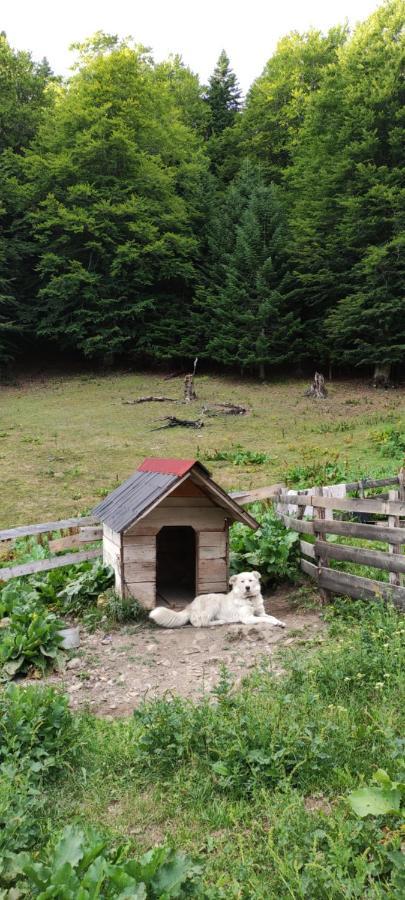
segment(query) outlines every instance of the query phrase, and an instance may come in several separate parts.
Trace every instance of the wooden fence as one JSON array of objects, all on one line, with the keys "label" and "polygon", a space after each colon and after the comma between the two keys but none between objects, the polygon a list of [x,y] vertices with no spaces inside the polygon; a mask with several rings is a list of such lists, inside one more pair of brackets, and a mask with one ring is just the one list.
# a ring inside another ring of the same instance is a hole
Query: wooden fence
[{"label": "wooden fence", "polygon": [[[331,496],[333,488],[314,488],[305,492],[294,493],[281,491],[273,495],[276,510],[287,527],[305,536],[300,541],[301,567],[304,572],[316,581],[325,598],[329,593],[349,595],[356,598],[373,599],[379,596],[390,600],[399,608],[405,610],[405,556],[403,552],[405,541],[405,469],[395,478],[355,482],[339,486],[344,496]],[[388,572],[388,581],[382,581],[330,567],[332,561],[371,567]],[[346,539],[359,539],[387,544],[387,549],[377,549],[337,542],[336,535]],[[365,490],[393,485],[397,487],[387,493],[364,497]],[[362,496],[356,498],[347,496],[348,492],[358,491]],[[334,535],[332,540],[328,539],[328,535]]]},{"label": "wooden fence", "polygon": [[[12,578],[46,571],[68,565],[73,565],[102,556],[102,529],[93,517],[80,517],[25,526],[20,526],[0,531],[0,546],[3,558],[7,558],[8,551],[12,557],[12,551],[15,540],[21,537],[36,536],[39,542],[42,535],[51,534],[57,531],[63,532],[68,531],[66,535],[49,541],[49,550],[55,554],[70,549],[78,548],[78,552],[70,553],[65,553],[26,563],[0,568],[0,582],[4,582]],[[99,544],[96,548],[89,550],[80,550],[84,545],[95,542]]]},{"label": "wooden fence", "polygon": [[[300,540],[302,570],[317,582],[321,592],[341,594],[368,599],[379,597],[391,600],[400,608],[405,610],[405,555],[403,551],[405,543],[405,469],[398,476],[384,479],[369,479],[338,486],[309,489],[305,491],[286,492],[285,485],[279,484],[231,494],[243,506],[256,501],[269,500],[274,504],[278,514],[288,528],[306,536]],[[93,517],[81,517],[12,528],[0,531],[0,548],[11,554],[14,542],[19,537],[49,535],[56,531],[68,533],[49,541],[49,550],[57,555],[31,562],[0,568],[0,581],[75,564],[102,556],[102,528]],[[332,568],[330,561],[349,563],[380,569],[389,573],[389,581],[385,582]],[[387,545],[387,549],[372,549],[328,540],[328,535],[381,542]],[[388,492],[365,497],[365,491],[390,487]],[[97,548],[81,551],[80,547],[97,541]],[[330,496],[336,487],[340,488],[341,496]],[[347,495],[356,491],[361,495],[356,498]],[[70,549],[77,549],[75,553],[62,553]],[[336,518],[336,514],[343,514],[345,518]]]}]

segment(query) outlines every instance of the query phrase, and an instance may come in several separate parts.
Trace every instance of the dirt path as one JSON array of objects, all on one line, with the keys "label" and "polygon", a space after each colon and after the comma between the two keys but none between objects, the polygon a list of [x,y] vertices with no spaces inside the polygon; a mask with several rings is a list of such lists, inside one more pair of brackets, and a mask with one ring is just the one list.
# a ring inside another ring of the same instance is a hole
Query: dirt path
[{"label": "dirt path", "polygon": [[[88,708],[91,712],[104,716],[118,716],[130,714],[135,707],[146,698],[150,699],[171,692],[186,697],[197,698],[214,687],[218,680],[220,667],[223,662],[238,682],[260,659],[273,657],[275,648],[308,640],[314,637],[323,627],[319,614],[312,610],[291,611],[285,592],[280,591],[272,595],[268,611],[287,622],[287,629],[258,626],[229,625],[203,629],[197,629],[187,626],[177,630],[166,630],[147,624],[140,626],[124,626],[108,634],[98,631],[90,635],[82,630],[80,651],[68,662],[65,673],[49,675],[45,680],[49,684],[55,684],[69,694],[71,708],[76,709]],[[274,671],[281,672],[280,664],[274,661]]]}]

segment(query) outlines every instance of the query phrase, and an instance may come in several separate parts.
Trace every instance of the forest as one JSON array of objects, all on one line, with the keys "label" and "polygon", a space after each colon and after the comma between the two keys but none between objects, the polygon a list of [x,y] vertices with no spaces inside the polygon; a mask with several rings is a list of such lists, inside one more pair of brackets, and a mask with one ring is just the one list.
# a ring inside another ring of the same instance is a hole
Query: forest
[{"label": "forest", "polygon": [[295,374],[309,366],[399,376],[405,355],[404,98],[403,76],[405,5],[403,0],[388,0],[352,32],[345,26],[284,36],[244,99],[224,49],[206,86],[177,55],[157,64],[147,47],[100,32],[74,48],[77,61],[68,80],[52,72],[46,60],[34,61],[29,51],[12,49],[4,32],[0,36],[0,367],[3,372],[31,354],[45,362],[56,356],[103,366],[158,367],[198,357],[209,365],[264,377],[283,366]]}]

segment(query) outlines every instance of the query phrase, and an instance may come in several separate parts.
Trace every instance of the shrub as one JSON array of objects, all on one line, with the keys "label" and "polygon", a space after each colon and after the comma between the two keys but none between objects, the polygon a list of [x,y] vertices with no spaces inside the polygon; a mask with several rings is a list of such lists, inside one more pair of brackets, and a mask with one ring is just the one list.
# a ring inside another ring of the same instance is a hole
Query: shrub
[{"label": "shrub", "polygon": [[262,465],[275,459],[265,452],[256,451],[252,451],[245,448],[240,444],[236,444],[231,448],[227,450],[215,450],[211,453],[204,456],[205,460],[210,461],[224,461],[231,462],[234,466],[257,465]]},{"label": "shrub", "polygon": [[5,629],[3,629],[0,645],[0,664],[1,674],[6,678],[25,673],[36,669],[43,672],[47,669],[57,667],[61,657],[61,646],[62,638],[59,632],[63,624],[56,616],[33,607],[24,609],[14,610]]},{"label": "shrub", "polygon": [[68,707],[68,699],[51,687],[24,687],[9,685],[0,697],[0,764],[11,763],[37,776],[47,772],[58,770],[77,755],[80,749],[79,728],[79,720],[74,718]]},{"label": "shrub", "polygon": [[250,509],[251,514],[255,517],[260,524],[260,528],[255,532],[241,523],[235,523],[230,530],[230,554],[231,572],[236,573],[249,569],[256,569],[260,571],[265,584],[270,583],[274,584],[287,579],[295,581],[299,572],[298,564],[299,560],[299,535],[286,529],[280,518],[276,514],[272,506],[264,506],[260,504],[254,504]]},{"label": "shrub", "polygon": [[124,846],[109,851],[104,840],[94,832],[85,833],[74,825],[69,825],[64,830],[54,849],[49,849],[42,863],[24,854],[15,860],[15,872],[26,878],[30,897],[53,897],[63,900],[99,898],[138,898],[142,900],[165,900],[195,896],[203,896],[198,889],[198,879],[201,869],[182,853],[163,847],[156,847],[138,859],[127,859],[127,850]]},{"label": "shrub", "polygon": [[291,466],[283,472],[283,476],[287,484],[298,488],[302,488],[332,484],[346,481],[348,477],[348,471],[347,462],[340,461],[338,453],[325,452],[319,449],[314,448],[309,451],[303,451],[304,462]]},{"label": "shrub", "polygon": [[378,432],[374,432],[372,435],[372,441],[378,448],[382,456],[390,458],[394,457],[400,460],[405,454],[405,430],[395,425],[391,425]]},{"label": "shrub", "polygon": [[76,615],[80,615],[84,612],[88,611],[89,606],[95,603],[99,595],[112,585],[114,577],[112,567],[106,566],[99,560],[89,568],[73,580],[67,583],[63,589],[58,593],[58,601],[59,607],[63,612]]}]

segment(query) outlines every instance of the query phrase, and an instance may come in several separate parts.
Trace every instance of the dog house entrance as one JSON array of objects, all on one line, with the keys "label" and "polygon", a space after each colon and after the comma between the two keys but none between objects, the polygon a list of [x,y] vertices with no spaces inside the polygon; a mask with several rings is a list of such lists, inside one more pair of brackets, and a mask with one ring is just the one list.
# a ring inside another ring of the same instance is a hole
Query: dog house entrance
[{"label": "dog house entrance", "polygon": [[176,606],[185,604],[191,601],[196,593],[196,534],[193,528],[189,526],[164,526],[157,535],[156,542],[156,602],[158,606],[163,603]]}]

